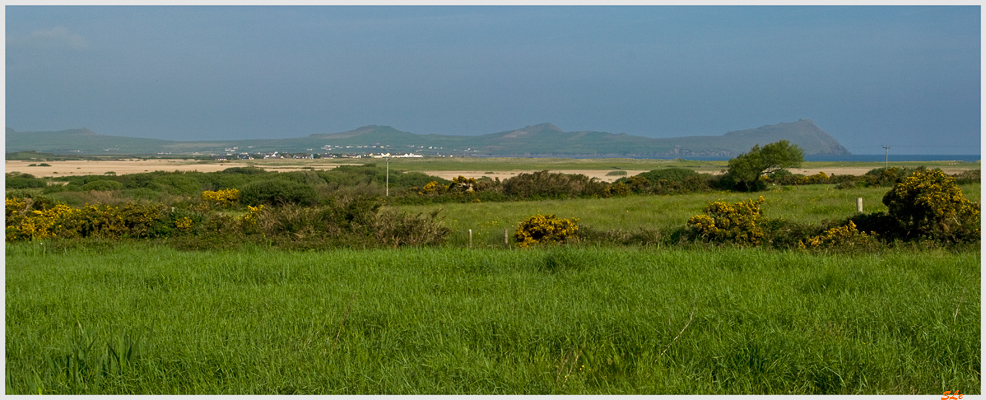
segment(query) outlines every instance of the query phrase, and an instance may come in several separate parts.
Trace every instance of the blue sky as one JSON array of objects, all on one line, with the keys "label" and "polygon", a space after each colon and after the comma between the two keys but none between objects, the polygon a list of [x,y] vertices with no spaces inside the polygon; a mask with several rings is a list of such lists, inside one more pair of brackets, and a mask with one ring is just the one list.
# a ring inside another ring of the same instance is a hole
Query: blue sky
[{"label": "blue sky", "polygon": [[501,7],[497,6],[361,7],[326,6],[264,7],[130,7],[6,6],[6,125],[18,131],[86,128],[109,135],[185,140],[295,137],[351,130],[367,124],[388,125],[411,133],[468,135],[492,133],[550,121],[566,131],[592,130],[655,137],[712,135],[809,117],[855,154],[882,154],[885,143],[897,154],[977,154],[981,145],[980,7],[976,6],[765,7],[589,6]]}]

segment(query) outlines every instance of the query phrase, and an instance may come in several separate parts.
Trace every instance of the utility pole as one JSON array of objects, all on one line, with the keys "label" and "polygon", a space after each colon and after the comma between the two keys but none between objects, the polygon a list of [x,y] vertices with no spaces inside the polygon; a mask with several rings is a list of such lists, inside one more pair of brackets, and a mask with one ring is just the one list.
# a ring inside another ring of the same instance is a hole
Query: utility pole
[{"label": "utility pole", "polygon": [[883,146],[886,152],[885,155],[885,169],[888,169],[889,167],[888,158],[889,160],[889,151],[890,147],[888,144],[887,146]]},{"label": "utility pole", "polygon": [[386,192],[385,197],[389,197],[389,158],[391,157],[387,156],[389,157],[385,157],[386,161]]}]

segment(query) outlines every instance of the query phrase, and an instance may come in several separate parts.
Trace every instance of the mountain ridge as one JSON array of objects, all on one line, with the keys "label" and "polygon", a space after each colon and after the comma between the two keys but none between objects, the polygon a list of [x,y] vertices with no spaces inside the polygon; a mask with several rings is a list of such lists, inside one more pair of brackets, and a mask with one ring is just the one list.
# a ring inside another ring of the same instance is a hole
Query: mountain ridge
[{"label": "mountain ridge", "polygon": [[221,154],[244,152],[254,153],[272,151],[326,153],[395,153],[412,152],[429,155],[519,156],[641,157],[734,156],[748,151],[754,145],[787,140],[802,147],[807,155],[852,155],[839,142],[808,118],[793,122],[786,122],[743,130],[731,131],[719,136],[690,136],[671,138],[655,138],[595,131],[567,132],[550,122],[505,131],[474,136],[419,134],[401,131],[391,126],[367,125],[345,132],[313,134],[300,138],[195,141],[175,141],[102,135],[84,128],[50,132],[18,132],[7,126],[5,142],[8,152],[33,150],[56,153],[105,154]]}]

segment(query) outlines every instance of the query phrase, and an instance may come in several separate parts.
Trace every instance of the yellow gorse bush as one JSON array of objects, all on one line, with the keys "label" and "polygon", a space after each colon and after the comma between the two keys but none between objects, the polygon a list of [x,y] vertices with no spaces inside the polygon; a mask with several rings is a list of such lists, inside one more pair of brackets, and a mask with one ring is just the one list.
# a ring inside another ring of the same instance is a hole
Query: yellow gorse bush
[{"label": "yellow gorse bush", "polygon": [[874,242],[874,237],[863,232],[858,231],[856,225],[850,220],[847,225],[832,228],[826,231],[821,235],[811,237],[799,242],[799,248],[804,249],[843,248],[849,248],[856,247]]},{"label": "yellow gorse bush", "polygon": [[190,230],[193,224],[193,220],[188,217],[182,217],[175,220],[175,224],[177,229],[182,231],[186,231]]},{"label": "yellow gorse bush", "polygon": [[13,198],[5,198],[5,215],[7,219],[9,219],[19,212],[26,208],[26,202],[19,199]]},{"label": "yellow gorse bush", "polygon": [[253,206],[247,206],[248,212],[242,215],[240,219],[244,222],[249,224],[256,225],[258,220],[258,215],[264,210],[264,205],[259,205],[255,207]]},{"label": "yellow gorse bush", "polygon": [[731,204],[720,201],[709,203],[704,210],[705,215],[697,215],[690,218],[686,223],[702,237],[712,241],[741,243],[758,244],[765,235],[764,230],[758,224],[760,217],[760,205],[765,201],[761,195],[756,201],[752,200]]},{"label": "yellow gorse bush", "polygon": [[558,218],[554,215],[543,215],[539,214],[522,221],[515,233],[514,237],[519,247],[528,247],[531,245],[542,243],[564,243],[578,230],[577,219],[562,219]]},{"label": "yellow gorse bush", "polygon": [[895,185],[883,198],[883,202],[888,208],[888,214],[898,220],[911,236],[922,236],[949,237],[960,236],[972,238],[979,238],[980,206],[967,200],[953,178],[947,175],[941,170],[918,170]]},{"label": "yellow gorse bush", "polygon": [[823,172],[817,172],[819,173],[810,176],[798,177],[795,183],[799,185],[816,184],[825,183],[829,182],[830,178],[828,175]]},{"label": "yellow gorse bush", "polygon": [[42,239],[60,236],[64,237],[69,236],[73,236],[71,231],[67,231],[63,228],[68,224],[70,218],[79,212],[78,210],[68,206],[59,204],[44,210],[33,210],[24,214],[23,217],[13,221],[8,220],[5,238],[8,241],[35,239]]},{"label": "yellow gorse bush", "polygon": [[426,184],[418,193],[421,195],[441,193],[441,191],[446,187],[439,185],[437,181],[433,181]]},{"label": "yellow gorse bush", "polygon": [[204,191],[202,194],[202,199],[208,202],[218,204],[225,208],[229,207],[236,201],[240,200],[240,190],[233,188],[229,189],[225,189],[216,191]]},{"label": "yellow gorse bush", "polygon": [[[7,218],[5,241],[37,239],[58,237],[63,238],[98,236],[109,237],[148,237],[154,227],[162,222],[164,215],[164,205],[148,205],[129,203],[122,206],[92,205],[87,203],[80,209],[61,204],[54,205],[42,210],[34,210],[12,214],[18,218]],[[11,207],[18,206],[17,202],[11,202]]]}]

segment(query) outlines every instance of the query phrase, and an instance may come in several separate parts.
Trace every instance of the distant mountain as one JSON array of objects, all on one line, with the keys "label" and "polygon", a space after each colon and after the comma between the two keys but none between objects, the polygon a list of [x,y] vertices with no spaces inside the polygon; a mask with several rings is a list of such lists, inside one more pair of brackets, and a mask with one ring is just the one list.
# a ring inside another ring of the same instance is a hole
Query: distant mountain
[{"label": "distant mountain", "polygon": [[169,141],[161,140],[100,135],[88,129],[72,129],[52,132],[48,131],[38,132],[18,132],[7,126],[5,134],[5,145],[8,152],[33,150],[61,154],[71,153],[84,154],[132,154],[169,143]]},{"label": "distant mountain", "polygon": [[591,131],[566,132],[550,122],[513,130],[476,136],[459,136],[409,133],[387,126],[369,125],[345,132],[311,135],[299,138],[213,141],[172,141],[99,135],[87,129],[80,129],[52,132],[17,132],[8,127],[6,135],[7,152],[32,150],[55,153],[110,154],[150,154],[161,153],[184,154],[212,154],[273,152],[346,153],[403,153],[490,156],[668,157],[707,156],[734,156],[748,151],[754,144],[762,145],[784,139],[800,146],[807,155],[829,155],[842,156],[851,154],[834,138],[806,118],[795,122],[775,124],[741,131],[732,131],[720,136],[696,136],[672,138],[655,138]]}]

